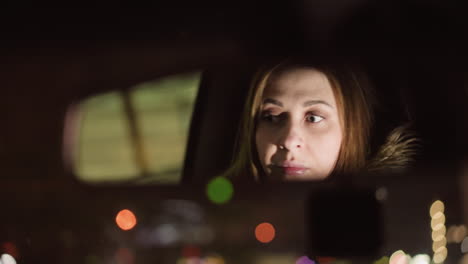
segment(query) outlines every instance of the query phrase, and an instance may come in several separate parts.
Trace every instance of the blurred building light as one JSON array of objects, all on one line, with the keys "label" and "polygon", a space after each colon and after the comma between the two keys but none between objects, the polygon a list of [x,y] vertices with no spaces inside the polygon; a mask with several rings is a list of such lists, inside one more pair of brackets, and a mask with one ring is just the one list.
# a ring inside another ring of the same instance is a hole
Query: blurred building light
[{"label": "blurred building light", "polygon": [[442,216],[436,218],[432,218],[431,221],[431,228],[436,231],[442,228],[444,228],[445,222],[445,214],[444,216],[442,212]]},{"label": "blurred building light", "polygon": [[202,222],[204,218],[204,212],[202,208],[196,203],[194,201],[186,200],[170,199],[172,200],[167,200],[163,201],[162,206],[164,213],[167,214],[176,215],[181,217],[192,222]]},{"label": "blurred building light", "polygon": [[2,254],[1,256],[1,260],[0,262],[3,264],[16,264],[16,261],[14,257],[8,254]]},{"label": "blurred building light", "polygon": [[461,243],[463,240],[467,235],[467,228],[463,225],[456,227],[454,232],[453,234],[452,241],[455,243]]},{"label": "blurred building light", "polygon": [[389,264],[389,262],[390,258],[388,256],[384,256],[374,262],[372,263],[375,264]]},{"label": "blurred building light", "polygon": [[255,229],[255,236],[258,241],[262,243],[269,243],[275,238],[276,232],[274,227],[272,224],[266,222],[259,224]]},{"label": "blurred building light", "polygon": [[224,264],[226,263],[224,259],[221,256],[217,255],[209,255],[211,256],[207,256],[202,260],[202,264]]},{"label": "blurred building light", "polygon": [[446,247],[442,247],[438,249],[437,250],[434,254],[433,259],[434,264],[435,263],[441,263],[447,258],[448,252]]},{"label": "blurred building light", "polygon": [[445,261],[446,258],[447,257],[441,254],[434,254],[433,261],[436,264],[443,263],[441,262]]},{"label": "blurred building light", "polygon": [[408,255],[403,251],[401,250],[399,250],[395,252],[391,255],[389,262],[389,264],[409,264],[410,259]]},{"label": "blurred building light", "polygon": [[200,248],[199,248],[195,246],[185,246],[182,250],[182,256],[186,258],[200,257],[201,256],[201,252]]},{"label": "blurred building light", "polygon": [[377,189],[375,193],[376,199],[379,201],[384,201],[386,200],[388,195],[388,191],[387,188],[383,187],[381,187]]},{"label": "blurred building light", "polygon": [[201,258],[197,257],[192,257],[188,258],[179,258],[176,263],[179,264],[204,264],[204,263]]},{"label": "blurred building light", "polygon": [[95,255],[87,255],[85,258],[85,264],[99,264],[104,262],[97,256]]},{"label": "blurred building light", "polygon": [[4,253],[8,254],[15,258],[19,258],[19,251],[17,247],[14,243],[10,242],[6,242],[1,245],[1,249],[2,249]]},{"label": "blurred building light", "polygon": [[445,239],[446,234],[446,230],[445,226],[441,226],[443,227],[438,230],[434,231],[432,231],[432,235],[431,236],[433,241],[439,241],[443,239],[444,237]]},{"label": "blurred building light", "polygon": [[299,257],[296,261],[295,264],[314,264],[316,263],[307,256],[303,256]]},{"label": "blurred building light", "polygon": [[[431,217],[431,223],[432,233],[431,237],[433,241],[432,247],[433,253],[433,262],[437,264],[443,262],[447,258],[448,252],[446,247],[447,243],[445,222],[446,220],[444,212],[445,206],[443,202],[439,200],[433,202],[430,208],[429,213]],[[452,229],[450,231],[452,234]]]},{"label": "blurred building light", "polygon": [[447,241],[449,243],[455,242],[455,234],[457,227],[455,225],[451,225],[448,229],[446,233]]},{"label": "blurred building light", "polygon": [[136,217],[133,212],[127,209],[124,209],[119,212],[116,217],[115,220],[117,224],[121,229],[126,231],[131,229],[135,226],[137,222]]},{"label": "blurred building light", "polygon": [[116,251],[115,256],[115,263],[118,264],[134,264],[135,262],[135,257],[133,253],[130,249],[126,248],[120,248]]},{"label": "blurred building light", "polygon": [[434,217],[435,214],[439,212],[444,212],[445,207],[443,202],[439,200],[438,200],[434,202],[433,203],[430,208],[430,214],[431,218]]},{"label": "blurred building light", "polygon": [[433,246],[432,248],[434,252],[437,252],[441,250],[446,247],[447,243],[447,242],[445,238],[445,236],[442,240],[436,241],[433,242]]},{"label": "blurred building light", "polygon": [[461,259],[460,258],[459,264],[468,264],[468,254],[464,254]]},{"label": "blurred building light", "polygon": [[410,263],[411,264],[430,264],[430,260],[431,260],[429,255],[425,254],[418,254],[411,258]]},{"label": "blurred building light", "polygon": [[223,204],[228,202],[232,198],[234,190],[233,189],[232,183],[225,177],[217,177],[213,179],[207,184],[206,191],[206,193],[210,201],[217,204]]},{"label": "blurred building light", "polygon": [[467,237],[464,239],[463,240],[461,244],[461,249],[462,253],[468,253],[468,237]]},{"label": "blurred building light", "polygon": [[180,233],[174,225],[170,224],[163,224],[159,226],[152,232],[153,239],[152,240],[156,241],[157,244],[163,245],[165,246],[170,245],[179,241],[181,237]]},{"label": "blurred building light", "polygon": [[215,237],[215,233],[211,226],[205,225],[206,226],[194,227],[193,233],[194,239],[194,241],[198,244],[207,244],[211,243],[214,239]]}]

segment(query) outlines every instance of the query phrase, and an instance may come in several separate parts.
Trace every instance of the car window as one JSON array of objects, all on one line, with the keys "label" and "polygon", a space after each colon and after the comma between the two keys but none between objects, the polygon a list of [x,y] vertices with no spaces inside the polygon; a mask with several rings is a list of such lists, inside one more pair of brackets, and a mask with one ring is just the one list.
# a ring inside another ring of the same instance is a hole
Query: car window
[{"label": "car window", "polygon": [[90,97],[79,104],[79,121],[77,141],[74,151],[73,170],[79,180],[90,183],[132,181],[144,183],[152,182],[165,183],[175,183],[179,182],[184,159],[190,121],[197,92],[201,73],[184,73],[136,85],[127,91],[115,91]]}]

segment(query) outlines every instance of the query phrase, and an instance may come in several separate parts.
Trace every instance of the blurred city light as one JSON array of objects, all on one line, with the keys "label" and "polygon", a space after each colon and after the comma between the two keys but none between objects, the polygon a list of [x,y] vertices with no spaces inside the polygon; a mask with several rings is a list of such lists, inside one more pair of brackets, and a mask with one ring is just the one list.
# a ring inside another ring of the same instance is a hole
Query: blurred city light
[{"label": "blurred city light", "polygon": [[315,262],[308,257],[306,256],[302,256],[298,258],[296,262],[296,264],[315,264]]},{"label": "blurred city light", "polygon": [[464,239],[463,240],[461,244],[461,249],[462,253],[468,253],[468,237],[467,237]]},{"label": "blurred city light", "polygon": [[464,254],[461,259],[460,258],[459,264],[468,264],[468,254]]},{"label": "blurred city light", "polygon": [[93,255],[89,255],[85,257],[85,264],[98,264],[102,263],[102,262],[98,256]]},{"label": "blurred city light", "polygon": [[176,263],[179,264],[204,264],[202,259],[198,257],[182,258],[184,257],[180,258],[179,258]]},{"label": "blurred city light", "polygon": [[224,264],[226,263],[224,259],[220,256],[218,255],[212,255],[204,257],[202,263],[205,264]]},{"label": "blurred city light", "polygon": [[410,264],[430,264],[430,256],[426,254],[417,254],[419,255],[415,255],[410,261]]},{"label": "blurred city light", "polygon": [[2,254],[1,256],[1,260],[0,262],[3,264],[16,264],[16,261],[14,257],[8,254]]},{"label": "blurred city light", "polygon": [[213,179],[207,184],[206,191],[207,195],[210,201],[217,204],[222,204],[227,202],[232,198],[233,194],[233,188],[232,184],[227,178],[223,177],[217,177]]},{"label": "blurred city light", "polygon": [[434,202],[433,203],[430,208],[430,216],[433,217],[434,217],[435,214],[439,212],[443,212],[445,208],[444,203],[442,201],[438,200]]},{"label": "blurred city light", "polygon": [[126,248],[119,248],[116,253],[115,256],[115,258],[116,264],[134,264],[135,262],[135,257],[133,253],[130,249]]},{"label": "blurred city light", "polygon": [[455,231],[452,238],[452,241],[456,243],[461,243],[463,240],[467,235],[467,230],[465,226],[463,225],[456,227]]},{"label": "blurred city light", "polygon": [[432,231],[432,232],[431,236],[433,241],[439,241],[445,238],[446,233],[446,229],[444,225],[443,224],[442,228],[439,229],[435,231]]},{"label": "blurred city light", "polygon": [[445,222],[446,218],[444,213],[445,207],[443,202],[439,200],[432,203],[430,208],[429,213],[431,217],[431,226],[432,232],[431,237],[433,241],[432,247],[433,253],[434,251],[433,258],[433,262],[437,264],[443,262],[447,258],[448,252],[446,247],[447,243]]},{"label": "blurred city light", "polygon": [[182,250],[182,256],[186,258],[199,257],[201,256],[201,252],[200,248],[199,248],[195,246],[185,246]]},{"label": "blurred city light", "polygon": [[121,210],[117,215],[115,219],[117,224],[121,229],[126,231],[132,229],[137,224],[137,220],[136,217],[133,212],[127,209],[123,209],[125,210]]},{"label": "blurred city light", "polygon": [[337,260],[336,258],[332,257],[328,257],[320,256],[322,257],[317,257],[317,262],[322,264],[333,263]]},{"label": "blurred city light", "polygon": [[17,247],[14,243],[10,242],[6,242],[1,245],[1,248],[3,252],[8,254],[15,258],[19,258],[19,251]]},{"label": "blurred city light", "polygon": [[433,241],[433,248],[432,248],[434,252],[440,251],[441,250],[447,245],[447,241],[446,241],[445,237],[441,240],[437,241]]},{"label": "blurred city light", "polygon": [[372,263],[375,264],[389,264],[389,257],[385,256],[382,257],[376,261]]},{"label": "blurred city light", "polygon": [[399,250],[395,252],[391,255],[389,262],[389,264],[409,264],[410,258],[404,251],[400,250]]},{"label": "blurred city light", "polygon": [[179,241],[182,235],[178,229],[172,224],[168,223],[166,224],[162,224],[157,227],[151,232],[143,232],[146,234],[150,236],[150,240],[154,242],[155,244],[159,245],[163,245],[165,246],[170,245]]},{"label": "blurred city light", "polygon": [[388,195],[388,191],[387,188],[383,187],[381,187],[377,189],[375,193],[376,199],[379,201],[384,201],[386,200]]},{"label": "blurred city light", "polygon": [[437,252],[436,251],[433,257],[433,262],[437,264],[440,263],[444,262],[444,261],[447,257],[447,253],[448,253],[446,248],[445,247],[441,249]]},{"label": "blurred city light", "polygon": [[268,243],[272,241],[275,237],[275,233],[276,233],[274,226],[272,224],[266,222],[259,224],[255,229],[255,236],[258,241],[262,243]]},{"label": "blurred city light", "polygon": [[465,226],[463,225],[457,226],[453,225],[449,227],[447,233],[447,242],[450,243],[461,243],[463,240],[467,235],[467,230]]}]

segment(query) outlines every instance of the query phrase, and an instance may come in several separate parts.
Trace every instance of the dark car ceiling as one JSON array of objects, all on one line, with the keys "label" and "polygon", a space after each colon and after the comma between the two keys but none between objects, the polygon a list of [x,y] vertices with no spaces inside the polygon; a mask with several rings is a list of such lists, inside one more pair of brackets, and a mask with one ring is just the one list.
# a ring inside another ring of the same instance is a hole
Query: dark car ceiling
[{"label": "dark car ceiling", "polygon": [[323,1],[259,1],[252,3],[244,1],[210,4],[167,3],[143,9],[115,8],[111,5],[90,9],[69,9],[20,8],[2,9],[0,19],[1,41],[0,45],[1,67],[1,99],[0,161],[5,177],[62,177],[64,171],[61,159],[63,119],[68,105],[80,98],[111,89],[124,89],[133,84],[175,72],[201,68],[240,67],[287,55],[305,54],[317,59],[344,58],[364,64],[383,99],[381,124],[397,123],[408,114],[425,141],[424,160],[436,160],[454,162],[466,156],[466,94],[467,22],[463,20],[465,8],[450,2],[390,1],[371,2],[362,0]]}]

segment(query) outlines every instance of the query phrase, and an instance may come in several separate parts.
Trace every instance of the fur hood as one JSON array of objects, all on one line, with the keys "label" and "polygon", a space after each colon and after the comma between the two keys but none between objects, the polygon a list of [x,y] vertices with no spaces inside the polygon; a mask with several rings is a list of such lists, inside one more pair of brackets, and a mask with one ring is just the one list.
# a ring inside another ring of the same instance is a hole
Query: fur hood
[{"label": "fur hood", "polygon": [[414,161],[420,147],[420,141],[415,132],[410,129],[410,125],[406,125],[400,126],[391,131],[387,137],[384,144],[380,147],[375,155],[371,158],[366,167],[367,171],[374,172],[381,172],[391,170],[401,170],[407,168]]}]

